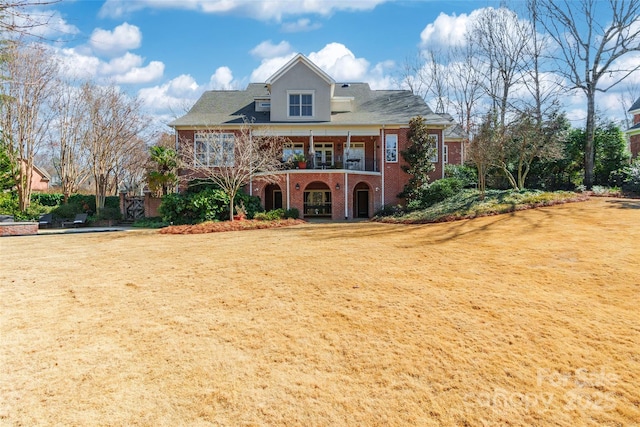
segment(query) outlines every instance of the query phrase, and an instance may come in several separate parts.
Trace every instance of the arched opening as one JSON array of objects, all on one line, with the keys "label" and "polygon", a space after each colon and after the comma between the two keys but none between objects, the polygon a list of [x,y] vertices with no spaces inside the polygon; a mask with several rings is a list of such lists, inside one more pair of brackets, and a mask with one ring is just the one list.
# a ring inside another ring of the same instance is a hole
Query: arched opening
[{"label": "arched opening", "polygon": [[364,182],[360,182],[354,187],[353,200],[353,218],[370,218],[369,206],[370,192],[370,188],[368,184]]},{"label": "arched opening", "polygon": [[326,183],[316,181],[309,184],[304,191],[304,217],[331,217],[332,213],[332,205],[331,190]]},{"label": "arched opening", "polygon": [[283,202],[282,191],[279,185],[275,184],[270,184],[265,187],[265,195],[264,206],[266,211],[283,208]]}]

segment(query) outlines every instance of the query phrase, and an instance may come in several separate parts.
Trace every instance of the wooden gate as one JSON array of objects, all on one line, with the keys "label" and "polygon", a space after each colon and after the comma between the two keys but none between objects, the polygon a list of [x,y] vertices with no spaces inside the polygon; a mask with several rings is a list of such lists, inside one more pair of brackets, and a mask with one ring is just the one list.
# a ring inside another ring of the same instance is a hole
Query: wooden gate
[{"label": "wooden gate", "polygon": [[129,220],[134,221],[145,217],[144,197],[125,197],[124,204],[124,220]]}]

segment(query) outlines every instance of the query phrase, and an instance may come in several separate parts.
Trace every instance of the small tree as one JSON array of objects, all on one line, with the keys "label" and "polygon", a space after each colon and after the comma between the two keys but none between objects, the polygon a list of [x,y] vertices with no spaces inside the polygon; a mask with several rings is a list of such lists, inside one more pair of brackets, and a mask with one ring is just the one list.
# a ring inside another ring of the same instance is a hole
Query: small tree
[{"label": "small tree", "polygon": [[148,184],[151,191],[162,196],[169,194],[169,189],[175,185],[178,180],[177,176],[178,158],[176,151],[170,148],[157,145],[150,147],[150,168],[147,175]]},{"label": "small tree", "polygon": [[233,133],[213,128],[196,132],[193,140],[184,139],[180,141],[180,168],[186,172],[181,178],[188,180],[199,178],[209,179],[229,196],[229,215],[232,222],[236,196],[254,177],[266,183],[272,183],[276,181],[276,173],[281,167],[282,146],[289,140],[285,138],[273,135],[267,130],[261,130],[260,135],[254,134],[252,123],[245,121],[241,128]]},{"label": "small tree", "polygon": [[494,162],[498,145],[501,137],[501,133],[498,129],[497,116],[494,114],[488,114],[480,125],[476,133],[470,143],[467,153],[469,160],[477,167],[478,183],[478,188],[480,192],[480,198],[483,199],[486,191],[486,181],[487,175]]},{"label": "small tree", "polygon": [[419,116],[411,119],[409,123],[409,130],[407,135],[409,142],[408,148],[400,152],[407,164],[402,166],[402,170],[411,175],[400,196],[406,198],[408,202],[418,199],[421,191],[429,183],[429,173],[435,169],[434,158],[437,154],[437,149],[434,137],[428,133],[428,129],[423,117]]}]

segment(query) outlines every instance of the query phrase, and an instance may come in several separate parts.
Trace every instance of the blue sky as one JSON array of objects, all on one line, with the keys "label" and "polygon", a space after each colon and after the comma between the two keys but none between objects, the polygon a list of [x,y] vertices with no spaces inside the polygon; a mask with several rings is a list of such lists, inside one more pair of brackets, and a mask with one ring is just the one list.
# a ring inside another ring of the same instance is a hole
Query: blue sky
[{"label": "blue sky", "polygon": [[[266,0],[62,0],[43,12],[53,14],[50,27],[42,30],[66,65],[69,74],[117,84],[125,91],[139,96],[145,103],[145,110],[161,123],[185,112],[205,89],[243,89],[249,82],[263,81],[298,52],[304,54],[339,81],[362,81],[370,83],[374,89],[397,88],[401,64],[415,55],[426,42],[445,44],[463,35],[468,17],[474,10],[499,5],[497,1],[375,0]],[[581,113],[580,99],[567,107],[578,120]],[[610,97],[601,103],[612,110],[618,104]],[[517,7],[525,2],[512,2]],[[621,109],[611,114],[622,115]]]}]

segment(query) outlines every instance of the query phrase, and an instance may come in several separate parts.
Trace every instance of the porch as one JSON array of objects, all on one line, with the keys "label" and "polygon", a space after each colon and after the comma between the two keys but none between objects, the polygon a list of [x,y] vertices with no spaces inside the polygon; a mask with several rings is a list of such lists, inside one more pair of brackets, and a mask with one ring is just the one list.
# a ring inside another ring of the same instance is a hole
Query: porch
[{"label": "porch", "polygon": [[382,206],[382,176],[381,172],[362,171],[346,169],[288,169],[279,172],[277,182],[268,184],[261,183],[258,175],[252,183],[250,190],[252,194],[260,197],[266,210],[279,209],[298,209],[301,218],[321,218],[337,220],[372,217],[374,212]]}]

